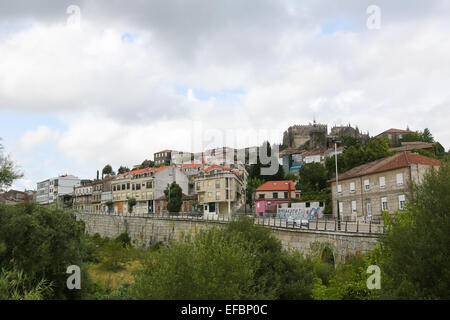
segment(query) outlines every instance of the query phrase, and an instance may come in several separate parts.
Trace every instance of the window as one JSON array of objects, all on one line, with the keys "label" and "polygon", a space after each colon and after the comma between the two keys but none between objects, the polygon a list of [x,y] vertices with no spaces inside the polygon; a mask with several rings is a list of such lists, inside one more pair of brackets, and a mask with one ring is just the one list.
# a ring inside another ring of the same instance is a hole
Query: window
[{"label": "window", "polygon": [[397,185],[403,185],[403,175],[404,174],[400,173],[396,175],[397,183]]},{"label": "window", "polygon": [[259,199],[264,199],[265,198],[265,194],[259,194]]},{"label": "window", "polygon": [[141,184],[139,183],[140,184],[136,184],[136,190],[140,190],[141,188]]},{"label": "window", "polygon": [[197,183],[196,188],[196,190],[200,190],[200,183]]},{"label": "window", "polygon": [[367,215],[371,215],[372,214],[371,205],[371,199],[367,199],[366,202],[367,211]]},{"label": "window", "polygon": [[352,201],[351,203],[352,209],[352,213],[356,213],[357,211],[356,205],[356,201]]},{"label": "window", "polygon": [[339,184],[337,187],[337,191],[338,193],[342,193],[342,185]]},{"label": "window", "polygon": [[130,183],[127,183],[127,190],[131,189],[130,188]]},{"label": "window", "polygon": [[121,184],[117,185],[117,191],[120,191],[120,185]]},{"label": "window", "polygon": [[216,188],[220,188],[220,180],[216,180]]},{"label": "window", "polygon": [[370,190],[370,181],[368,180],[364,180],[364,184],[365,190]]},{"label": "window", "polygon": [[403,210],[404,207],[406,202],[405,195],[399,195],[399,210]]},{"label": "window", "polygon": [[310,206],[310,202],[306,202],[305,205],[306,208],[309,208]]},{"label": "window", "polygon": [[276,199],[278,198],[278,192],[274,192],[273,194],[273,198]]},{"label": "window", "polygon": [[124,184],[122,184],[122,190],[125,190],[126,189],[126,185]]},{"label": "window", "polygon": [[343,213],[343,204],[344,203],[340,202],[339,203],[338,209],[339,213]]},{"label": "window", "polygon": [[220,198],[220,191],[217,191],[216,194],[216,200],[219,200]]},{"label": "window", "polygon": [[132,190],[135,190],[135,184],[132,184]]},{"label": "window", "polygon": [[284,197],[285,199],[289,198],[289,193],[288,192],[284,192]]},{"label": "window", "polygon": [[350,184],[350,192],[355,192],[355,184],[356,183],[352,182]]},{"label": "window", "polygon": [[152,181],[148,181],[146,184],[146,186],[148,189],[152,188]]},{"label": "window", "polygon": [[384,176],[379,178],[380,188],[385,188],[386,184],[385,183],[385,178]]},{"label": "window", "polygon": [[381,207],[382,211],[386,211],[388,210],[388,206],[387,197],[382,197],[381,200]]}]

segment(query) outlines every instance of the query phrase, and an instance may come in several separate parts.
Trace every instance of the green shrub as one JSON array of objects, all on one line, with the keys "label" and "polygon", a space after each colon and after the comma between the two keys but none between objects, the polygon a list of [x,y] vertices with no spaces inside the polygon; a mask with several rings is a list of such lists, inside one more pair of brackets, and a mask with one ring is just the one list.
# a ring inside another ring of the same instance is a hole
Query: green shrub
[{"label": "green shrub", "polygon": [[131,239],[127,233],[125,232],[123,233],[122,233],[114,240],[117,242],[121,244],[123,248],[131,246]]}]

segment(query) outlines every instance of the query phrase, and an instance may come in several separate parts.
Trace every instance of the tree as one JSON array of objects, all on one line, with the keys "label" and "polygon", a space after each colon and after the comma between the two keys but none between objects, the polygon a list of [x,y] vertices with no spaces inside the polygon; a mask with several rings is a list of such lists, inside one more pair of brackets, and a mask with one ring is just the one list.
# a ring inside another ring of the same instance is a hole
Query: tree
[{"label": "tree", "polygon": [[246,203],[253,209],[253,204],[254,206],[253,199],[253,195],[256,189],[260,186],[265,183],[265,180],[261,179],[262,178],[252,177],[254,178],[249,178],[247,181],[246,199]]},{"label": "tree", "polygon": [[425,128],[423,132],[417,131],[405,134],[400,141],[403,142],[411,142],[420,141],[424,142],[431,143],[435,142],[433,137],[429,129]]},{"label": "tree", "polygon": [[59,299],[66,298],[81,298],[89,289],[89,280],[86,272],[81,272],[81,290],[69,290],[66,285],[68,275],[66,271],[68,266],[73,265],[80,266],[81,270],[85,270],[84,260],[87,256],[87,250],[84,223],[76,220],[74,215],[67,211],[51,209],[34,204],[24,203],[13,206],[0,206],[0,267],[9,271],[18,270],[22,271],[34,284],[38,284],[41,280],[47,280],[53,282],[53,291],[51,298]]},{"label": "tree", "polygon": [[154,299],[199,300],[269,299],[274,297],[264,292],[265,279],[256,278],[255,274],[258,267],[258,260],[254,259],[253,252],[247,250],[246,241],[238,235],[230,235],[214,230],[209,230],[196,236],[192,241],[188,238],[184,241],[173,243],[167,248],[162,248],[145,261],[142,269],[137,274],[131,289],[134,299]]},{"label": "tree", "polygon": [[113,201],[108,201],[104,204],[107,206],[109,214],[110,213],[113,211],[113,207],[114,205]]},{"label": "tree", "polygon": [[182,204],[182,196],[183,196],[181,187],[174,181],[164,192],[165,195],[168,200],[167,206],[167,210],[171,213],[178,214],[181,208]]},{"label": "tree", "polygon": [[128,212],[131,213],[132,213],[133,209],[133,208],[136,204],[137,202],[135,198],[129,198],[128,201]]},{"label": "tree", "polygon": [[295,182],[298,180],[298,176],[296,174],[292,173],[287,173],[286,175],[285,173],[284,180],[289,180]]},{"label": "tree", "polygon": [[141,169],[145,168],[149,168],[154,167],[154,161],[148,160],[147,159],[143,161],[140,167]]},{"label": "tree", "polygon": [[[392,155],[395,152],[389,152],[389,141],[385,138],[378,138],[367,141],[369,142],[361,142],[355,145],[352,142],[350,146],[344,146],[344,150],[342,154],[337,155],[338,161],[338,172],[341,173],[349,170],[360,165],[374,161],[378,159]],[[335,156],[326,159],[326,167],[328,171],[328,177],[330,178],[334,176],[335,168]]]},{"label": "tree", "polygon": [[10,187],[12,184],[14,180],[21,178],[23,174],[17,171],[15,164],[12,162],[8,156],[4,156],[2,151],[3,149],[2,145],[0,143],[0,191],[2,191],[6,188]]},{"label": "tree", "polygon": [[421,185],[411,184],[411,196],[404,211],[396,213],[393,220],[389,215],[384,215],[387,232],[381,239],[382,248],[381,265],[384,293],[385,297],[397,299],[447,299],[450,295],[450,271],[448,267],[450,263],[450,205],[450,163],[442,166],[437,170],[432,170],[425,175]]},{"label": "tree", "polygon": [[302,191],[302,194],[306,194],[319,193],[327,187],[328,174],[326,168],[322,164],[318,163],[308,163],[303,165],[299,172],[299,179],[296,188]]},{"label": "tree", "polygon": [[122,174],[130,171],[130,170],[128,167],[124,166],[120,166],[118,170],[118,174]]},{"label": "tree", "polygon": [[108,176],[112,176],[116,174],[115,173],[112,168],[111,165],[107,164],[103,169],[102,172],[102,176],[104,175]]},{"label": "tree", "polygon": [[422,141],[430,143],[433,143],[434,141],[434,139],[429,129],[427,128],[425,128],[422,134]]}]

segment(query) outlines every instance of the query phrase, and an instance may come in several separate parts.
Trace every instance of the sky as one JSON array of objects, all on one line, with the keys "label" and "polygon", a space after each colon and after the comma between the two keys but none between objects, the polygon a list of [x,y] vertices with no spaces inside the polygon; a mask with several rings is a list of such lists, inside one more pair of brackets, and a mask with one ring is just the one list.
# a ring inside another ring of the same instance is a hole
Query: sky
[{"label": "sky", "polygon": [[328,126],[352,124],[374,136],[390,128],[421,130],[427,127],[447,151],[450,147],[450,92],[448,88],[450,77],[450,1],[369,1],[219,0],[123,1],[114,0],[78,1],[8,1],[0,0],[0,138],[6,152],[25,176],[13,184],[16,189],[36,189],[36,182],[63,174],[72,174],[84,179],[91,179],[108,163],[116,170],[121,165],[131,167],[153,157],[153,153],[165,149],[196,152],[215,147],[227,146],[238,148],[257,145],[268,139],[272,143],[282,143],[282,133],[291,125],[307,124],[315,120]]}]

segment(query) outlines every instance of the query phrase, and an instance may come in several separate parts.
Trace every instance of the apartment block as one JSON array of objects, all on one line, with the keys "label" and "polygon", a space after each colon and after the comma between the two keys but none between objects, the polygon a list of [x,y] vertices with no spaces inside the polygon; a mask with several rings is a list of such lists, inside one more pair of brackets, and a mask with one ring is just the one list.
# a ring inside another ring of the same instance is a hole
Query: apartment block
[{"label": "apartment block", "polygon": [[403,210],[409,196],[408,182],[411,181],[421,184],[424,174],[432,167],[440,166],[440,161],[417,154],[408,152],[400,152],[395,155],[377,160],[354,168],[338,176],[338,185],[335,178],[331,179],[333,215],[337,216],[339,210],[340,218],[344,221],[366,220],[374,218],[379,220],[383,211],[386,211],[392,214],[396,211]]},{"label": "apartment block", "polygon": [[214,165],[206,165],[196,170],[200,171],[194,176],[195,191],[198,195],[198,199],[205,213],[220,215],[228,215],[235,210],[245,204],[245,197],[244,192],[246,188],[246,175],[240,173],[238,170],[212,164]]},{"label": "apartment block", "polygon": [[92,183],[89,183],[84,185],[75,187],[73,194],[73,209],[80,211],[89,212],[93,212],[95,211],[93,201],[93,192],[94,188]]},{"label": "apartment block", "polygon": [[137,203],[132,212],[139,213],[155,213],[155,200],[164,195],[164,191],[172,182],[176,182],[182,189],[183,193],[188,194],[189,186],[189,179],[180,168],[173,166],[165,166],[158,168],[148,168],[131,171],[117,176],[112,182],[112,200],[114,203],[114,210],[118,213],[126,213],[128,210],[128,199],[135,198]]},{"label": "apartment block", "polygon": [[47,179],[43,181],[37,183],[37,188],[36,203],[44,205],[50,204],[59,202],[63,196],[72,196],[75,187],[80,185],[80,180],[78,177],[71,175],[63,175],[56,178]]}]

